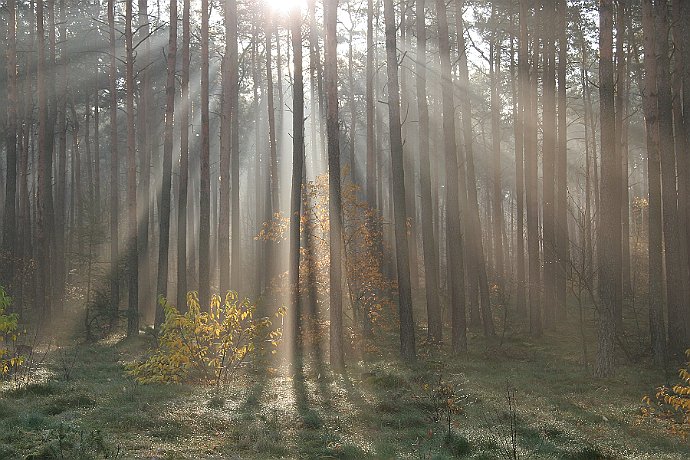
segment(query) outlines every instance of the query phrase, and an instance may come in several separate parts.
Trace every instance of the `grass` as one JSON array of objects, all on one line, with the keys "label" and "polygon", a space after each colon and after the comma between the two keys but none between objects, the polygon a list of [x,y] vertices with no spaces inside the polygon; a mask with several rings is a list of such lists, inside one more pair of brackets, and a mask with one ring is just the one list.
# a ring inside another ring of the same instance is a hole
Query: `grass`
[{"label": "grass", "polygon": [[[510,458],[510,414],[506,401],[506,384],[515,389],[516,449],[522,459],[690,459],[690,445],[666,431],[664,425],[638,418],[641,397],[663,382],[662,374],[643,363],[634,365],[621,362],[613,379],[595,380],[583,364],[575,325],[565,323],[537,341],[509,330],[502,343],[470,333],[468,355],[454,358],[434,350],[420,349],[422,357],[416,365],[402,365],[395,360],[394,334],[382,340],[379,352],[349,364],[345,375],[331,375],[315,357],[305,357],[302,373],[292,374],[288,365],[262,371],[246,371],[233,384],[217,387],[178,385],[137,385],[123,373],[123,364],[142,352],[144,341],[79,345],[76,365],[66,380],[48,358],[48,378],[17,390],[6,388],[0,393],[0,458],[37,459],[155,458],[182,459],[211,458],[324,458],[355,459],[366,458],[485,459]],[[447,435],[447,420],[439,414],[433,390],[441,380],[451,383],[465,393],[460,412],[452,416],[451,435]]]}]

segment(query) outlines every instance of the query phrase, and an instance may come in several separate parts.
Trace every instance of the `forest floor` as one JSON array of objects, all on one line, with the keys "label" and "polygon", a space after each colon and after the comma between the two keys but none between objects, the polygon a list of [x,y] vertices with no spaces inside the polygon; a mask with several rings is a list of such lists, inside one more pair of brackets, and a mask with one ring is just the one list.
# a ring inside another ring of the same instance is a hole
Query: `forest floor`
[{"label": "forest floor", "polygon": [[[631,365],[621,358],[614,378],[603,380],[594,379],[582,363],[582,344],[576,324],[567,323],[537,341],[508,332],[503,340],[487,341],[475,333],[469,336],[470,351],[465,357],[451,358],[441,353],[429,353],[411,367],[396,362],[393,334],[388,347],[357,363],[349,362],[345,375],[332,375],[320,360],[306,360],[303,375],[290,375],[288,367],[243,373],[234,383],[217,387],[182,385],[138,385],[124,373],[123,364],[142,354],[146,341],[112,341],[51,351],[46,357],[40,380],[18,389],[5,387],[0,394],[0,458],[67,459],[92,458],[146,458],[175,459],[222,458],[342,458],[607,459],[611,458],[662,459],[690,458],[690,444],[667,431],[661,422],[640,418],[641,398],[664,382],[661,373],[644,364]],[[447,437],[447,417],[439,412],[447,397],[434,396],[440,380],[453,387],[461,411],[451,415],[451,437]],[[593,354],[594,342],[588,335],[589,354]],[[509,387],[514,397],[508,402]]]}]

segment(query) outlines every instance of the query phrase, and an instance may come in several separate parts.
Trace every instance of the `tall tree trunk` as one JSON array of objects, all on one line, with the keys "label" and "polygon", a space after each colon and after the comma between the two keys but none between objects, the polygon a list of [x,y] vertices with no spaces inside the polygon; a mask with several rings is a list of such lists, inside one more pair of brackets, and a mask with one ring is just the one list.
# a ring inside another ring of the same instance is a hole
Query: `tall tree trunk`
[{"label": "tall tree trunk", "polygon": [[330,289],[330,362],[333,369],[340,372],[344,367],[342,310],[342,294],[341,290],[342,282],[342,219],[339,132],[337,80],[337,0],[327,0],[324,5],[325,9],[324,19],[325,23],[325,62],[324,67],[327,104],[327,122],[329,186]]},{"label": "tall tree trunk", "polygon": [[516,301],[518,314],[524,317],[527,312],[525,284],[525,261],[524,224],[525,220],[524,211],[525,182],[524,167],[524,161],[526,142],[527,129],[526,117],[528,116],[529,80],[528,45],[528,36],[527,19],[529,6],[526,0],[520,0],[519,19],[520,30],[518,56],[518,94],[517,125],[515,138],[516,188],[516,218],[517,222],[516,253]]},{"label": "tall tree trunk", "polygon": [[[269,135],[269,155],[270,185],[270,210],[269,222],[280,209],[279,197],[280,199],[278,161],[278,155],[276,141],[276,110],[274,104],[274,86],[272,62],[272,39],[273,19],[269,16],[266,20],[266,24],[264,32],[265,37],[267,101],[268,135]],[[270,281],[276,274],[278,266],[277,260],[279,256],[279,251],[275,243],[269,242],[269,251],[267,255],[268,267],[267,266],[268,278]]]},{"label": "tall tree trunk", "polygon": [[201,33],[201,138],[200,167],[199,249],[198,253],[199,265],[199,299],[202,310],[208,310],[210,298],[210,171],[209,158],[210,154],[209,135],[209,0],[201,0],[201,16],[202,20]]},{"label": "tall tree trunk", "polygon": [[[291,335],[293,357],[297,357],[300,352],[299,347],[301,343],[301,306],[299,290],[300,242],[300,223],[302,196],[302,186],[304,167],[304,94],[302,59],[301,13],[297,7],[292,10],[290,20],[292,38],[294,79],[293,88],[293,158],[290,209],[289,264],[289,281],[291,316]],[[297,364],[295,359],[292,364]]]},{"label": "tall tree trunk", "polygon": [[[532,71],[530,75],[529,89],[528,94],[529,104],[526,108],[525,149],[526,204],[528,260],[529,276],[528,292],[530,308],[530,331],[533,336],[539,337],[543,334],[541,295],[541,272],[539,231],[538,179],[537,131],[538,133],[537,98],[538,90],[537,73],[540,45],[537,30],[537,22],[533,19]],[[538,11],[538,5],[534,8]]]},{"label": "tall tree trunk", "polygon": [[139,329],[138,290],[138,247],[137,202],[136,163],[135,123],[134,95],[135,91],[132,19],[132,0],[126,0],[125,27],[126,73],[125,83],[126,87],[127,131],[127,191],[128,231],[129,235],[128,246],[128,272],[129,276],[128,319],[127,333],[129,337],[138,335]]},{"label": "tall tree trunk", "polygon": [[642,5],[642,19],[644,35],[644,56],[645,76],[643,94],[643,104],[646,132],[648,187],[649,191],[648,222],[648,276],[649,314],[651,342],[655,363],[660,366],[665,363],[666,347],[666,329],[664,321],[663,304],[663,272],[661,170],[659,144],[658,106],[656,44],[657,38],[653,12],[653,0],[643,0]]},{"label": "tall tree trunk", "polygon": [[[233,22],[237,20],[232,16],[230,0],[226,0],[222,2],[226,40],[223,59],[221,67],[222,81],[220,149],[219,156],[219,178],[220,184],[219,201],[218,252],[220,275],[219,283],[221,294],[231,288],[230,246],[230,197],[231,193],[230,172],[232,133],[231,127],[232,113],[232,81],[229,63],[237,57],[233,55],[233,41],[236,45],[236,25],[233,29]],[[233,286],[236,290],[239,286]]]},{"label": "tall tree trunk", "polygon": [[[626,92],[628,76],[625,47],[626,33],[626,8],[624,2],[619,2],[616,6],[616,49],[615,53],[616,83],[614,101],[616,111],[615,118],[615,124],[617,140],[616,145],[621,162],[621,187],[622,253],[621,265],[622,271],[622,291],[625,298],[630,292],[631,283],[630,276],[630,253],[629,220],[628,166],[627,133],[624,129],[627,100],[629,96]],[[621,302],[614,311],[617,330],[623,332],[623,311]]]},{"label": "tall tree trunk", "polygon": [[416,0],[416,19],[417,43],[415,67],[417,92],[417,104],[419,119],[419,133],[418,138],[419,144],[421,196],[422,228],[425,280],[425,288],[427,307],[428,337],[431,341],[438,342],[442,341],[442,316],[439,295],[439,272],[437,248],[434,236],[431,173],[431,165],[429,155],[429,114],[426,85],[426,70],[427,64],[426,51],[427,35],[425,20],[425,0]]},{"label": "tall tree trunk", "polygon": [[557,99],[558,104],[557,123],[557,132],[558,136],[556,152],[556,214],[555,218],[557,253],[557,261],[558,265],[555,278],[556,304],[556,318],[559,322],[565,317],[566,305],[569,237],[568,232],[568,185],[567,128],[567,96],[566,87],[568,46],[567,31],[567,0],[558,0],[556,7],[557,18],[558,62],[556,71],[558,84]]},{"label": "tall tree trunk", "polygon": [[493,24],[492,39],[490,46],[490,58],[491,112],[493,176],[492,186],[493,238],[495,265],[495,277],[502,288],[504,277],[504,251],[502,243],[503,227],[503,194],[501,182],[501,102],[499,98],[499,87],[501,80],[500,68],[502,48],[498,31],[499,27],[496,6],[492,2],[492,20]]},{"label": "tall tree trunk", "polygon": [[392,0],[384,0],[385,41],[386,45],[388,89],[388,102],[392,182],[392,193],[394,209],[394,229],[395,233],[399,304],[401,354],[404,360],[414,360],[416,356],[415,336],[411,292],[409,256],[407,243],[405,191],[402,136],[400,114],[400,93],[398,75],[398,63],[396,41],[396,32],[397,26],[393,2]]},{"label": "tall tree trunk", "polygon": [[149,67],[151,60],[150,42],[148,39],[149,31],[148,0],[138,0],[138,24],[136,32],[138,45],[144,47],[140,55],[136,54],[134,58],[141,61],[135,74],[140,74],[139,96],[137,106],[137,123],[136,144],[138,148],[139,172],[137,205],[138,213],[138,225],[137,255],[139,270],[138,278],[139,294],[142,303],[148,307],[146,313],[152,306],[155,315],[155,293],[150,274],[156,270],[151,262],[154,256],[150,251],[149,238],[149,225],[153,220],[153,208],[159,194],[151,198],[151,189],[152,139],[157,131],[158,124],[152,119],[154,104],[152,93],[151,72]]},{"label": "tall tree trunk", "polygon": [[[690,177],[690,156],[687,152],[690,129],[687,111],[684,111],[684,103],[688,109],[687,100],[690,96],[690,80],[687,69],[687,44],[684,38],[689,35],[683,30],[688,28],[687,17],[683,15],[687,3],[680,0],[673,0],[672,4],[673,14],[672,20],[673,46],[673,59],[672,78],[674,137],[677,170],[678,208],[678,243],[681,274],[680,275],[683,280],[690,280],[690,274],[688,270],[688,257],[687,237],[688,231],[688,212],[689,200],[687,194]],[[686,341],[690,336],[690,313],[685,312]],[[684,290],[682,294],[686,304],[689,293],[687,286],[683,283]]]},{"label": "tall tree trunk", "polygon": [[[58,164],[56,182],[55,237],[56,258],[63,261],[66,248],[66,230],[65,221],[66,207],[65,203],[66,197],[66,183],[67,157],[66,153],[67,133],[67,111],[66,104],[67,100],[68,78],[67,68],[68,64],[68,47],[66,29],[66,15],[65,0],[60,0],[60,33],[62,44],[61,48],[60,87],[57,97],[57,123],[58,137],[57,160]],[[55,271],[56,285],[58,293],[57,298],[64,299],[66,271],[66,264],[56,261],[57,266]]]},{"label": "tall tree trunk", "polygon": [[612,0],[601,0],[599,7],[599,46],[600,52],[599,83],[601,129],[601,192],[600,225],[598,229],[599,275],[598,293],[601,300],[600,305],[597,332],[598,347],[595,374],[601,378],[611,375],[614,366],[615,322],[615,308],[622,301],[621,250],[621,188],[620,184],[621,164],[616,145],[613,62],[612,52],[613,42],[613,11]]},{"label": "tall tree trunk", "polygon": [[554,37],[552,24],[554,19],[554,4],[547,0],[542,3],[541,21],[544,44],[543,57],[544,61],[543,78],[543,145],[542,153],[543,193],[543,211],[544,303],[544,319],[547,326],[553,325],[555,321],[556,296],[555,289],[555,275],[558,268],[555,223],[555,194],[556,126],[556,105],[555,94],[556,90],[555,69]]},{"label": "tall tree trunk", "polygon": [[120,301],[119,266],[119,175],[118,140],[118,125],[117,121],[118,107],[117,84],[117,62],[115,28],[115,0],[108,0],[108,15],[110,50],[109,86],[110,98],[110,206],[110,300],[113,311],[111,321],[115,321],[118,313]]},{"label": "tall tree trunk", "polygon": [[463,243],[460,218],[460,194],[466,192],[459,187],[458,180],[459,171],[458,164],[458,151],[455,136],[455,125],[453,85],[451,73],[449,37],[447,15],[445,4],[442,0],[435,1],[438,24],[439,48],[441,63],[441,88],[445,167],[446,179],[446,234],[448,259],[449,284],[451,299],[452,327],[452,348],[455,353],[467,351],[467,347],[465,299]]},{"label": "tall tree trunk", "polygon": [[[494,334],[494,327],[491,307],[486,263],[479,212],[477,192],[477,183],[474,162],[473,143],[472,110],[470,87],[465,39],[463,34],[464,26],[461,14],[456,14],[456,30],[458,42],[459,58],[459,83],[461,96],[459,101],[462,114],[462,128],[464,140],[465,158],[463,163],[461,155],[459,178],[459,191],[460,212],[467,214],[466,233],[467,246],[466,251],[470,256],[466,258],[468,283],[467,298],[470,303],[470,324],[476,327],[481,319],[485,335],[490,336]],[[456,1],[456,11],[462,12],[464,1]],[[481,318],[477,303],[477,294],[481,301]],[[465,161],[467,166],[465,175],[464,166]]]},{"label": "tall tree trunk", "polygon": [[681,230],[678,215],[676,179],[676,159],[673,142],[674,138],[672,111],[672,98],[670,80],[670,68],[668,39],[669,27],[667,2],[661,1],[656,4],[655,10],[657,59],[658,116],[659,141],[662,181],[662,207],[666,284],[666,293],[668,313],[668,331],[669,349],[672,353],[683,354],[686,347],[686,332],[685,327],[687,317],[685,287],[687,280],[687,260],[681,256],[680,236]]},{"label": "tall tree trunk", "polygon": [[[230,81],[229,88],[230,92],[229,99],[231,114],[230,126],[231,170],[230,184],[231,188],[231,277],[231,281],[233,288],[238,290],[242,288],[242,262],[240,244],[241,240],[240,221],[240,185],[239,164],[240,160],[239,123],[240,110],[239,105],[239,74],[238,45],[236,39],[230,39],[229,53],[230,51],[228,67]],[[230,22],[229,29],[230,37],[237,37],[237,0],[228,0]]]},{"label": "tall tree trunk", "polygon": [[7,125],[5,133],[6,153],[6,179],[5,186],[6,190],[5,197],[3,223],[3,249],[7,258],[1,274],[3,282],[9,285],[12,280],[16,266],[16,230],[17,226],[16,219],[17,163],[17,111],[18,103],[16,29],[17,19],[16,0],[8,0],[7,5],[8,15],[7,64]]},{"label": "tall tree trunk", "polygon": [[[168,297],[167,287],[169,258],[170,228],[172,172],[173,129],[175,105],[175,77],[177,46],[177,0],[170,0],[170,25],[167,61],[166,96],[165,127],[164,136],[162,177],[159,224],[159,243],[157,289],[157,295],[162,295]],[[155,312],[155,323],[157,327],[164,321],[164,312],[161,304],[157,301]]]},{"label": "tall tree trunk", "polygon": [[38,1],[36,11],[36,21],[38,41],[37,91],[38,97],[38,188],[36,199],[37,216],[36,221],[36,243],[39,280],[37,284],[38,290],[38,296],[36,300],[43,308],[44,321],[49,321],[51,313],[50,245],[48,213],[51,171],[49,157],[53,154],[48,149],[48,97],[46,87],[46,58],[45,53],[46,47],[44,13],[43,1]]},{"label": "tall tree trunk", "polygon": [[101,179],[100,162],[101,158],[100,149],[100,75],[98,69],[97,71],[96,82],[94,96],[94,104],[93,108],[94,112],[94,190],[94,202],[97,209],[101,209]]},{"label": "tall tree trunk", "polygon": [[183,7],[183,38],[182,61],[182,73],[181,84],[182,90],[180,124],[181,134],[178,203],[177,242],[177,307],[182,310],[186,310],[187,278],[187,213],[188,191],[189,161],[189,142],[190,102],[189,91],[190,65],[190,0],[184,0]]}]

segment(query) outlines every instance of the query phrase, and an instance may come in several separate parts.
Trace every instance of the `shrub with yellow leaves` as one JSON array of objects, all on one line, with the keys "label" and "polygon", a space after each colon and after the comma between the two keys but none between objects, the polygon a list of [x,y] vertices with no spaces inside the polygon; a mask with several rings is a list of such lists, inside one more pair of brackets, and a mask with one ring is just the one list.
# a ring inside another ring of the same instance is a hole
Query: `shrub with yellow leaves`
[{"label": "shrub with yellow leaves", "polygon": [[[642,415],[646,417],[652,417],[668,422],[670,432],[686,438],[690,432],[690,370],[690,362],[687,362],[685,367],[679,369],[679,375],[682,381],[672,386],[662,386],[658,388],[653,398],[648,395],[643,396],[643,401],[644,405],[641,409]],[[686,351],[686,355],[690,361],[690,349]]]},{"label": "shrub with yellow leaves", "polygon": [[[236,292],[230,290],[223,299],[218,295],[212,296],[209,311],[201,311],[197,292],[189,292],[187,298],[188,312],[182,313],[162,296],[159,300],[165,312],[165,320],[162,325],[157,340],[157,346],[145,360],[128,365],[127,370],[139,383],[173,383],[190,382],[219,384],[229,381],[233,376],[236,369],[249,361],[251,357],[268,350],[274,352],[282,336],[281,328],[274,328],[272,320],[268,317],[254,318],[256,306],[246,298],[240,299]],[[285,314],[284,308],[280,308],[275,314],[275,318],[281,319]]]}]

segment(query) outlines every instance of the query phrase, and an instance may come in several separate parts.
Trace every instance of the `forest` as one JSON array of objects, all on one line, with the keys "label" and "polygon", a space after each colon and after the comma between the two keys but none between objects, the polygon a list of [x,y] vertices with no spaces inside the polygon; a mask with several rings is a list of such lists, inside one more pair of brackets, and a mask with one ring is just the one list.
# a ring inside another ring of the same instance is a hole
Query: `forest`
[{"label": "forest", "polygon": [[0,404],[0,459],[380,458],[385,459],[690,459],[690,108],[690,2],[681,0],[5,0],[0,1]]}]

